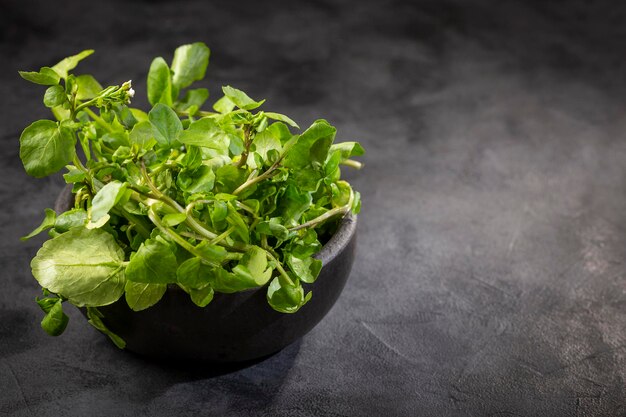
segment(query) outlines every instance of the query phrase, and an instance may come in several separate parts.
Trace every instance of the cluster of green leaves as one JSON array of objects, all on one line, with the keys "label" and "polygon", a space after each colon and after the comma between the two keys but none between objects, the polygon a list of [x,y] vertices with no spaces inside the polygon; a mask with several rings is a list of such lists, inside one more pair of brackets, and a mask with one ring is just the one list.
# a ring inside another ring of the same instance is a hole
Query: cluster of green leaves
[{"label": "cluster of green leaves", "polygon": [[[38,120],[25,129],[20,138],[20,156],[27,173],[40,178],[67,168],[64,178],[73,188],[75,207],[61,214],[47,208],[44,222],[24,240],[46,230],[51,235],[32,261],[32,273],[44,290],[45,297],[37,301],[46,314],[41,326],[54,336],[64,331],[68,320],[61,307],[65,301],[88,309],[90,322],[123,348],[124,341],[107,330],[96,307],[109,305],[124,296],[131,309],[139,311],[158,303],[169,285],[178,285],[200,308],[211,302],[215,292],[230,293],[266,286],[268,304],[279,312],[294,313],[312,297],[301,285],[314,283],[323,265],[314,256],[345,214],[360,210],[359,194],[340,178],[340,165],[361,166],[350,158],[364,153],[358,142],[333,143],[337,130],[325,120],[317,120],[299,135],[291,132],[299,127],[286,115],[258,110],[265,100],[257,101],[230,85],[222,88],[223,96],[212,105],[213,112],[200,110],[210,95],[206,88],[187,88],[204,77],[211,52],[202,42],[177,47],[170,66],[162,57],[152,60],[147,80],[147,95],[152,108],[148,113],[128,106],[134,93],[130,82],[104,88],[90,75],[74,75],[69,72],[94,51],[85,51],[36,72],[19,72],[24,79],[48,86],[43,99],[58,121]],[[84,163],[76,152],[77,143],[82,148]]]}]

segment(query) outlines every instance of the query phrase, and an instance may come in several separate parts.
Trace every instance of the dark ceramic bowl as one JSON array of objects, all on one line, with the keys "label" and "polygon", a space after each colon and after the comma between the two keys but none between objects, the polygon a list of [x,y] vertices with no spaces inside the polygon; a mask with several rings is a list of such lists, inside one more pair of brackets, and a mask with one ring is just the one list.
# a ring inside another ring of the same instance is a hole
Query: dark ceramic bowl
[{"label": "dark ceramic bowl", "polygon": [[[195,360],[213,362],[235,362],[256,359],[275,353],[308,333],[328,312],[337,300],[347,281],[355,255],[357,216],[349,215],[344,218],[335,234],[315,257],[323,261],[323,267],[315,283],[310,285],[305,284],[305,291],[313,291],[313,298],[294,314],[279,313],[272,309],[266,301],[266,287],[230,294],[216,293],[214,298],[208,306],[201,308],[192,303],[188,295],[177,286],[171,285],[157,305],[136,313],[128,307],[124,297],[109,306],[99,307],[104,316],[103,321],[107,327],[126,341],[128,350],[144,355],[160,359]],[[73,204],[73,196],[69,187],[63,190],[56,201],[55,210],[60,213],[71,208]]]}]

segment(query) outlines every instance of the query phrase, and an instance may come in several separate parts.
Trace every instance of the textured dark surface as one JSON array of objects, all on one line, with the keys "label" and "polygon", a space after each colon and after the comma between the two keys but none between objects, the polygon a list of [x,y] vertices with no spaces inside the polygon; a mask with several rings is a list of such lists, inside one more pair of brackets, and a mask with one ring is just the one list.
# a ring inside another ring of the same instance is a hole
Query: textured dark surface
[{"label": "textured dark surface", "polygon": [[[194,1],[178,2],[42,2],[25,0],[0,3],[0,165],[2,290],[0,294],[0,416],[367,416],[622,416],[626,415],[626,211],[626,7],[620,2],[417,1],[413,2],[284,2],[280,8],[257,4]],[[114,348],[73,310],[68,331],[60,338],[48,338],[38,326],[41,314],[33,301],[38,289],[27,267],[41,240],[21,244],[16,239],[34,227],[63,185],[60,178],[38,180],[26,177],[17,156],[19,132],[31,121],[47,114],[41,103],[42,89],[17,79],[16,69],[36,69],[86,47],[98,52],[79,68],[109,84],[132,78],[139,96],[145,96],[145,74],[153,55],[169,56],[178,44],[198,40],[208,42],[213,52],[208,85],[216,97],[219,84],[229,83],[268,100],[268,108],[287,113],[304,125],[323,115],[338,127],[340,140],[360,139],[367,149],[365,171],[345,173],[364,199],[356,264],[343,294],[329,315],[305,338],[266,360],[238,370],[186,368],[149,362]]]}]

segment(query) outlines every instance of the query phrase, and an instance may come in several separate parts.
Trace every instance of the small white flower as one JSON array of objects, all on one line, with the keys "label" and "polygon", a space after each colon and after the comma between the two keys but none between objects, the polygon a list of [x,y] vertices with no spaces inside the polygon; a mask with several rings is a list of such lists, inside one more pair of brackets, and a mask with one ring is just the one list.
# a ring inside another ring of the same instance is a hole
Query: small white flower
[{"label": "small white flower", "polygon": [[132,97],[130,98],[134,97],[135,91],[133,88],[130,88],[128,92],[129,97]]}]

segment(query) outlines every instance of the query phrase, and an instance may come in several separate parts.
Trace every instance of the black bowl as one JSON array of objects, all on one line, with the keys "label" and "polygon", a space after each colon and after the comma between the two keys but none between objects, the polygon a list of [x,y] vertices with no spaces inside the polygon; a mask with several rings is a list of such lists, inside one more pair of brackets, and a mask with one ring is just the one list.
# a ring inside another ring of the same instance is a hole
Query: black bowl
[{"label": "black bowl", "polygon": [[[131,311],[123,297],[109,306],[99,307],[104,316],[103,321],[108,328],[126,341],[126,349],[150,357],[169,360],[189,360],[215,362],[233,362],[253,360],[275,353],[308,333],[328,312],[337,300],[347,281],[355,257],[357,216],[348,214],[342,221],[337,231],[316,256],[323,261],[323,267],[315,283],[310,285],[304,284],[306,291],[313,291],[312,299],[294,314],[279,313],[271,308],[266,299],[266,287],[230,294],[216,293],[211,303],[203,308],[196,306],[182,289],[174,285],[170,285],[164,296],[156,305],[139,312]],[[55,210],[60,213],[70,209],[74,203],[71,190],[68,186],[60,194],[55,205]]]}]

